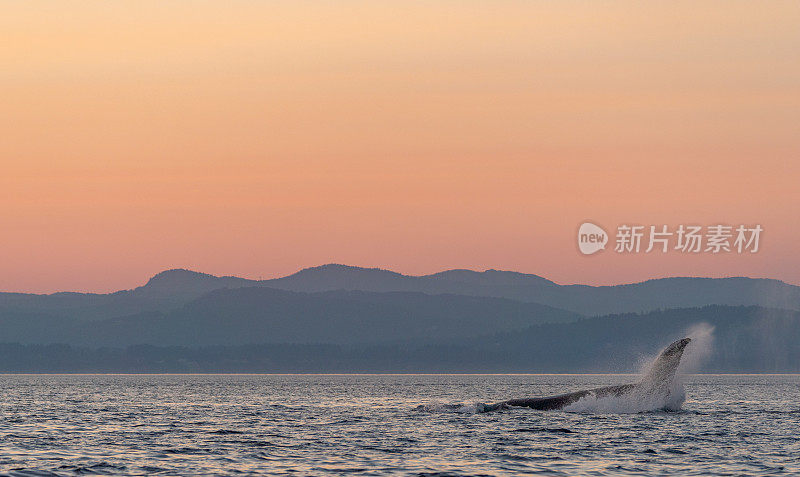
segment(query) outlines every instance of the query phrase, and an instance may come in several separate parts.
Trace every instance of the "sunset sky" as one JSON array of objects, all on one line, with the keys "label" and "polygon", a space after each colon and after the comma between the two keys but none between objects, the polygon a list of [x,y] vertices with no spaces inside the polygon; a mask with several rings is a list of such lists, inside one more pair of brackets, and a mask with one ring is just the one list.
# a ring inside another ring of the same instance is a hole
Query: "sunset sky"
[{"label": "sunset sky", "polygon": [[[0,4],[0,290],[38,292],[71,290],[104,292],[138,286],[163,268],[188,268],[213,274],[270,278],[328,262],[386,268],[413,275],[450,268],[503,269],[539,274],[561,283],[613,284],[674,275],[771,277],[800,285],[800,2],[378,1],[76,1],[70,2],[13,1]],[[619,224],[761,224],[764,230],[758,254],[616,254],[610,249],[588,258],[577,253],[575,233],[586,218],[611,230]]]}]

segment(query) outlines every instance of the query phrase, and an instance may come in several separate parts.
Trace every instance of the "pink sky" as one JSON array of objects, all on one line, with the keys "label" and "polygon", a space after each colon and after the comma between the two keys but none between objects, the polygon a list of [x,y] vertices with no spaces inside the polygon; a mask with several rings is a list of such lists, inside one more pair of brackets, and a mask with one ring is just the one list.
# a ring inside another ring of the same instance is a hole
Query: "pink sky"
[{"label": "pink sky", "polygon": [[[46,292],[65,290],[104,291],[136,287],[160,270],[179,267],[218,274],[269,278],[328,262],[387,268],[414,275],[450,268],[505,269],[538,274],[562,283],[612,284],[675,275],[772,277],[799,284],[800,191],[800,5],[796,2],[435,2],[233,2],[81,1],[67,3],[15,2],[0,6],[0,90],[4,99],[0,119],[0,195],[0,290]],[[585,218],[612,229],[616,224],[761,224],[765,229],[758,254],[653,254],[580,256],[575,247],[575,230]]]}]

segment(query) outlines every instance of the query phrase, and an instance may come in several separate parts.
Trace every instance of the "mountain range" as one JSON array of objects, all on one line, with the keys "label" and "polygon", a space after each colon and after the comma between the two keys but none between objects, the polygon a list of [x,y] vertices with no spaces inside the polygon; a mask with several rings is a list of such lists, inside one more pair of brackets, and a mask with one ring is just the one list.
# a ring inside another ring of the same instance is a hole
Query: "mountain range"
[{"label": "mountain range", "polygon": [[[133,360],[144,368],[165,371],[184,370],[185,362],[196,363],[187,369],[212,371],[385,371],[389,370],[508,371],[553,371],[621,369],[619,365],[702,322],[717,329],[716,352],[707,369],[761,371],[800,370],[796,365],[800,338],[800,287],[769,279],[735,278],[667,278],[616,286],[559,285],[542,277],[514,272],[451,270],[424,276],[409,276],[386,270],[332,264],[303,270],[285,277],[268,280],[221,277],[185,270],[170,270],[157,274],[141,287],[107,294],[75,293],[34,294],[0,293],[0,343],[17,343],[19,355],[4,362],[19,364],[5,371],[49,369],[45,357],[55,343],[75,348],[77,354],[118,363],[117,368],[99,368],[90,360],[68,369],[133,371],[137,368],[118,354],[99,358],[98,350],[148,345],[152,356],[163,356],[153,363],[140,356]],[[71,352],[63,351],[66,364]],[[211,353],[203,358],[201,348]]]},{"label": "mountain range", "polygon": [[642,312],[665,308],[694,307],[712,304],[729,305],[752,305],[800,311],[800,287],[777,280],[741,277],[717,278],[680,277],[654,279],[636,283],[609,286],[561,285],[536,275],[508,271],[488,270],[481,272],[466,270],[449,270],[429,275],[413,276],[376,268],[365,268],[334,264],[329,264],[305,269],[287,276],[268,280],[254,280],[229,276],[217,276],[181,269],[168,270],[155,275],[142,287],[105,294],[63,292],[46,295],[15,293],[0,293],[0,313],[11,311],[69,316],[79,320],[95,320],[127,316],[145,312],[166,311],[182,306],[211,291],[222,289],[261,287],[308,293],[331,291],[416,292],[432,295],[449,294],[466,296],[501,298],[545,305],[587,316],[615,313]]}]

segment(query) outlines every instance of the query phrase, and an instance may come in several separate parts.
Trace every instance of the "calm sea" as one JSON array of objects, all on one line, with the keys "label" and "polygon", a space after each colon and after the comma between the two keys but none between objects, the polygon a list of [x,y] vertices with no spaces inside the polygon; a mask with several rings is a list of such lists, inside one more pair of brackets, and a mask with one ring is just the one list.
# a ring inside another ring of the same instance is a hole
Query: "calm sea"
[{"label": "calm sea", "polygon": [[546,412],[518,409],[476,414],[476,403],[493,402],[514,397],[545,395],[636,380],[629,375],[0,375],[0,473],[7,475],[207,475],[264,474],[297,475],[669,475],[800,475],[800,375],[696,375],[685,377],[686,400],[680,412],[629,412],[625,409],[585,408],[577,412]]}]

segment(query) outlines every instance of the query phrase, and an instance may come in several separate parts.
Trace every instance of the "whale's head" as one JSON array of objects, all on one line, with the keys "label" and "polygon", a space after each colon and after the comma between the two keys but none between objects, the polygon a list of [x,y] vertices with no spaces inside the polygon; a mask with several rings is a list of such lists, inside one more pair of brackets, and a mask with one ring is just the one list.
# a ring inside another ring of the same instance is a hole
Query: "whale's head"
[{"label": "whale's head", "polygon": [[679,360],[685,348],[691,340],[691,338],[684,338],[674,342],[664,349],[660,355],[659,359],[672,359],[676,358]]},{"label": "whale's head", "polygon": [[683,353],[687,345],[691,342],[691,338],[683,338],[672,343],[663,350],[650,369],[645,378],[645,381],[649,381],[651,384],[660,383],[666,383],[671,382],[678,368]]}]

